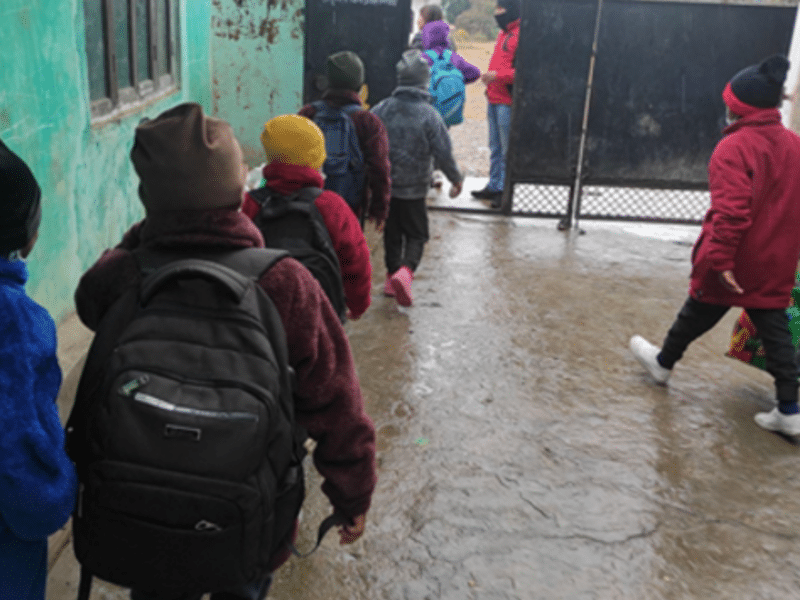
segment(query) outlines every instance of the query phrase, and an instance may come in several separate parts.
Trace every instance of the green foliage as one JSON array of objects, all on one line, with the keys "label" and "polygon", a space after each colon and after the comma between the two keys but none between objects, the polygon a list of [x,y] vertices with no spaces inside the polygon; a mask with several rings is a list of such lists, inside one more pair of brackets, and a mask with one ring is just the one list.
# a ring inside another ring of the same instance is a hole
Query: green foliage
[{"label": "green foliage", "polygon": [[454,23],[459,15],[471,7],[471,0],[443,0],[442,5],[446,21],[450,23]]},{"label": "green foliage", "polygon": [[471,7],[460,14],[455,21],[456,27],[463,29],[468,32],[471,36],[478,38],[483,38],[490,40],[496,37],[498,30],[494,17],[494,10],[496,6],[496,0],[472,0]]}]

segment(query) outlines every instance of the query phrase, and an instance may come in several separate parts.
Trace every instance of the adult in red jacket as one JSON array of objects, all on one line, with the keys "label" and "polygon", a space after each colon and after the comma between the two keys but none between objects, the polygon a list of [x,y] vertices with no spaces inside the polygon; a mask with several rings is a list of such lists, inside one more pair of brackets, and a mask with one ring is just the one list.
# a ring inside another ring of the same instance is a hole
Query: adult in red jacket
[{"label": "adult in red jacket", "polygon": [[715,148],[709,163],[709,183],[711,203],[692,254],[692,269],[689,295],[660,350],[637,335],[631,341],[631,350],[657,381],[665,383],[672,368],[692,341],[713,327],[731,306],[744,307],[764,343],[768,371],[774,376],[778,406],[770,412],[757,414],[754,419],[762,427],[789,435],[800,435],[800,411],[798,407],[798,370],[786,313],[794,283],[800,248],[797,224],[800,220],[800,137],[783,126],[778,109],[789,64],[785,57],[777,55],[741,71],[729,82],[723,93],[730,124],[724,130],[725,136]]},{"label": "adult in red jacket", "polygon": [[[357,215],[359,219],[363,215],[374,221],[376,227],[381,228],[388,214],[391,189],[388,137],[383,123],[369,111],[363,109],[359,93],[364,83],[364,65],[358,55],[350,51],[342,51],[329,56],[326,63],[328,86],[321,99],[332,107],[337,109],[351,105],[357,105],[359,109],[352,113],[351,117],[365,162],[366,178],[360,209]],[[313,120],[318,110],[311,104],[307,104],[300,109],[299,114]]]},{"label": "adult in red jacket", "polygon": [[[116,247],[107,251],[81,279],[75,297],[78,314],[85,325],[95,331],[111,305],[129,288],[141,285],[142,277],[133,253],[136,248],[195,251],[263,247],[263,238],[253,222],[239,210],[243,196],[245,175],[242,152],[227,122],[205,116],[198,104],[182,104],[139,126],[131,157],[141,180],[141,196],[148,216],[132,227]],[[366,413],[347,337],[334,310],[317,281],[298,261],[285,257],[268,270],[258,282],[273,301],[285,329],[290,363],[296,374],[294,394],[296,420],[317,443],[313,462],[324,479],[322,489],[336,511],[353,521],[340,530],[340,543],[351,543],[362,535],[376,480],[374,425]],[[215,598],[257,600],[265,598],[271,577],[267,574],[244,589],[211,595]],[[132,591],[133,600],[173,600],[170,596]],[[290,555],[288,548],[272,557],[271,568],[278,568]],[[199,596],[182,595],[180,600],[199,600]]]},{"label": "adult in red jacket", "polygon": [[481,81],[487,86],[486,93],[488,102],[487,115],[489,130],[490,166],[489,181],[483,189],[471,192],[475,198],[490,200],[492,208],[500,208],[505,180],[506,161],[510,128],[512,98],[511,89],[515,75],[515,60],[519,38],[520,16],[520,0],[496,0],[495,17],[500,29],[487,71],[481,77]]},{"label": "adult in red jacket", "polygon": [[[265,124],[261,138],[268,162],[262,170],[267,187],[282,195],[290,195],[306,187],[323,188],[323,179],[320,170],[325,159],[325,141],[321,130],[308,118],[297,115],[284,115],[273,118]],[[370,252],[366,239],[356,217],[343,198],[334,192],[326,190],[315,200],[315,205],[323,218],[339,261],[349,319],[358,319],[371,304],[371,271]],[[245,193],[245,198],[242,210],[249,218],[255,218],[261,207],[249,193]]]}]

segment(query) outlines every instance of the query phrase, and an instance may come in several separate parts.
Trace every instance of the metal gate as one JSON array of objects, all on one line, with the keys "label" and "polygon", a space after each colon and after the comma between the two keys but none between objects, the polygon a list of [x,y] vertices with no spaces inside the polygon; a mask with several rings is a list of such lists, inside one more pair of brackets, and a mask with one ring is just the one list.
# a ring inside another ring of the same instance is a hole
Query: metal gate
[{"label": "metal gate", "polygon": [[369,92],[367,103],[373,105],[391,94],[396,85],[395,66],[408,42],[411,26],[411,0],[306,0],[304,103],[319,99],[326,86],[325,68],[327,55],[343,50],[350,50],[359,55],[365,66],[365,77]]},{"label": "metal gate", "polygon": [[617,219],[687,223],[699,223],[708,205],[706,165],[724,124],[724,106],[720,94],[729,78],[742,68],[775,53],[788,54],[796,7],[659,2],[636,0],[539,0],[523,2],[508,158],[505,213],[561,218],[565,226],[578,218]]}]

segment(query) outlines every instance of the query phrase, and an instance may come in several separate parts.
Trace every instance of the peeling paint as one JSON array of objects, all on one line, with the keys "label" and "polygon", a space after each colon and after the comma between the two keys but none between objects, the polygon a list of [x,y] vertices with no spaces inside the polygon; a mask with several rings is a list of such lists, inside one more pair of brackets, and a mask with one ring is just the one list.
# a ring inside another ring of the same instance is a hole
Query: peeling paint
[{"label": "peeling paint", "polygon": [[278,114],[295,113],[300,107],[297,99],[302,96],[303,77],[304,34],[300,23],[304,14],[305,0],[245,0],[234,2],[223,0],[213,5],[211,40],[213,91],[215,114],[229,121],[245,153],[245,159],[250,163],[263,162],[259,136],[264,122]]},{"label": "peeling paint", "polygon": [[279,34],[279,19],[274,18],[272,19],[265,19],[261,24],[259,31],[261,37],[267,36],[266,37],[269,44],[274,44]]},{"label": "peeling paint", "polygon": [[11,117],[7,109],[3,108],[4,109],[0,109],[0,129],[4,130],[11,127]]}]

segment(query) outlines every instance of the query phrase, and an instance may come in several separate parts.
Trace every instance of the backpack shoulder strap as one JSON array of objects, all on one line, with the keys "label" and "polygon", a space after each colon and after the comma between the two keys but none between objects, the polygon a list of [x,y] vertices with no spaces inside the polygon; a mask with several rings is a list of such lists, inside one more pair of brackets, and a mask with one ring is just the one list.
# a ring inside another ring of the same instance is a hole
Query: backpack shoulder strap
[{"label": "backpack shoulder strap", "polygon": [[357,104],[348,104],[341,107],[341,111],[352,120],[352,115],[358,111],[363,110],[361,106]]},{"label": "backpack shoulder strap", "polygon": [[452,51],[448,49],[445,49],[442,55],[443,62],[444,61],[450,63],[452,58]]},{"label": "backpack shoulder strap", "polygon": [[299,190],[297,194],[297,198],[303,201],[312,203],[313,204],[316,200],[324,191],[323,189],[312,186],[308,186],[303,188]]}]

